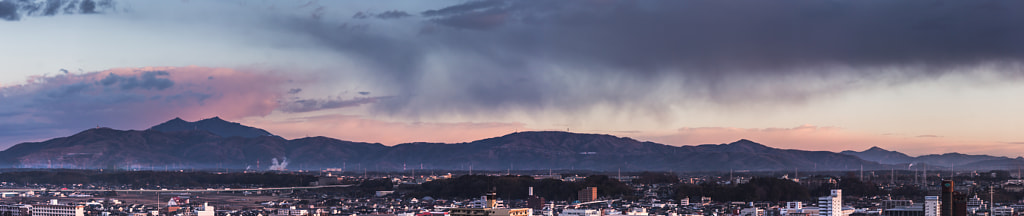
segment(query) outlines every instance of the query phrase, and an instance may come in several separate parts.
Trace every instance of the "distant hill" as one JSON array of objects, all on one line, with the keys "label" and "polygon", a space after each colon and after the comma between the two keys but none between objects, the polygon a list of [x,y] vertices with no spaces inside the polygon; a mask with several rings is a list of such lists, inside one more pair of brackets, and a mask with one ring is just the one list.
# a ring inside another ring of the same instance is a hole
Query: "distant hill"
[{"label": "distant hill", "polygon": [[876,146],[861,152],[858,152],[849,150],[840,152],[843,154],[853,155],[865,160],[872,161],[884,164],[905,164],[914,162],[915,158],[899,152],[886,150]]},{"label": "distant hill", "polygon": [[42,142],[18,144],[0,153],[0,164],[17,167],[52,168],[136,168],[140,169],[189,168],[243,168],[247,167],[265,169],[269,168],[275,159],[281,164],[287,162],[293,164],[316,164],[322,166],[342,165],[345,160],[360,160],[368,156],[369,152],[378,152],[386,147],[380,144],[358,143],[326,138],[311,138],[288,140],[275,136],[261,136],[248,138],[239,136],[223,137],[208,131],[198,130],[165,132],[156,130],[137,131],[133,130],[125,131],[103,128],[85,130],[70,137],[58,138]]},{"label": "distant hill", "polygon": [[[608,135],[548,131],[522,132],[464,143],[410,143],[388,146],[375,143],[353,142],[324,137],[312,137],[290,140],[276,136],[264,130],[226,121],[216,117],[195,122],[185,121],[177,118],[142,131],[130,130],[125,131],[106,128],[90,129],[71,136],[44,141],[18,144],[0,153],[0,167],[126,168],[154,169],[169,168],[234,168],[267,169],[277,161],[278,168],[301,169],[340,168],[348,170],[392,171],[416,168],[434,169],[521,170],[572,169],[606,171],[622,170],[626,171],[649,170],[674,171],[737,171],[802,170],[810,171],[870,169],[887,169],[909,156],[875,147],[864,152],[847,152],[809,151],[772,148],[747,139],[725,144],[709,144],[693,146],[673,146]],[[963,156],[975,162],[985,161],[972,156]],[[931,160],[922,155],[921,160]]]},{"label": "distant hill", "polygon": [[1011,168],[1024,165],[1021,159],[1013,159],[1006,157],[1001,157],[985,155],[970,155],[958,153],[933,154],[914,157],[898,152],[886,150],[878,147],[873,147],[862,152],[850,151],[843,151],[842,154],[853,155],[865,160],[892,165],[926,164],[935,167],[948,169],[951,165],[956,169],[1000,169]]},{"label": "distant hill", "polygon": [[238,123],[226,121],[218,117],[212,117],[214,118],[205,119],[195,122],[190,122],[177,118],[168,121],[150,128],[149,130],[152,130],[164,132],[176,132],[200,130],[209,132],[222,137],[235,137],[254,138],[264,136],[274,136],[274,135],[262,129],[246,126]]}]

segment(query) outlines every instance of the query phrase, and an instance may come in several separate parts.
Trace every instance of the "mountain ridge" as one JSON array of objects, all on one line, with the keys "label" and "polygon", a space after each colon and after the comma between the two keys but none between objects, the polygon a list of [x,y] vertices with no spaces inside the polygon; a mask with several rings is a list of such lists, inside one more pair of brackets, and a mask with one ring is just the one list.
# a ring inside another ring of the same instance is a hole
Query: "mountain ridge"
[{"label": "mountain ridge", "polygon": [[[774,148],[744,138],[731,143],[688,146],[675,146],[603,134],[588,134],[557,131],[533,131],[512,133],[501,136],[460,143],[439,143],[417,142],[386,146],[379,143],[354,142],[325,137],[308,137],[288,140],[263,130],[214,117],[193,122],[175,118],[146,130],[118,130],[107,128],[88,129],[73,135],[40,142],[22,143],[0,152],[0,166],[46,168],[61,163],[61,167],[84,168],[117,168],[140,169],[167,167],[265,169],[277,161],[277,169],[288,166],[311,169],[316,168],[364,169],[381,171],[405,169],[410,166],[421,167],[425,169],[467,169],[490,170],[523,169],[538,170],[557,169],[693,171],[761,170],[848,170],[863,167],[867,169],[885,169],[903,166],[867,160],[855,155],[824,151],[810,151]],[[1011,161],[995,161],[987,164],[1016,164]],[[871,148],[871,152],[890,152],[880,148]],[[985,164],[983,160],[972,160],[971,163]]]},{"label": "mountain ridge", "polygon": [[243,125],[239,123],[231,122],[227,121],[215,116],[214,117],[193,122],[186,121],[180,118],[175,118],[166,122],[156,125],[148,129],[165,132],[172,132],[196,130],[201,130],[210,132],[220,136],[226,137],[239,136],[239,137],[252,138],[263,136],[276,136],[269,132],[262,129]]},{"label": "mountain ridge", "polygon": [[987,164],[1005,164],[1001,166],[1006,168],[1010,164],[1020,164],[1019,160],[1012,158],[1000,156],[980,155],[972,155],[959,153],[955,152],[939,154],[931,154],[916,156],[910,156],[900,152],[888,150],[875,146],[860,152],[850,150],[839,152],[842,154],[853,155],[861,158],[865,160],[877,162],[882,164],[911,166],[920,164],[930,166],[947,167],[951,167],[963,166],[968,168],[985,167],[991,167]]}]

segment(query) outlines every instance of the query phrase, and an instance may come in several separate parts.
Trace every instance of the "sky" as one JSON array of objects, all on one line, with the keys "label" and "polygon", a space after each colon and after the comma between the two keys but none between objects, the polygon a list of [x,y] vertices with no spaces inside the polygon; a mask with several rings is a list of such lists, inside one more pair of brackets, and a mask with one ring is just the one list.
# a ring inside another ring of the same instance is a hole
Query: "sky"
[{"label": "sky", "polygon": [[1024,1],[847,0],[715,1],[708,0],[468,1],[287,1],[283,0],[165,1],[98,0],[50,8],[43,2],[0,1],[0,147],[70,135],[94,127],[142,130],[176,117],[194,121],[216,116],[266,130],[289,139],[317,136],[390,145],[411,142],[466,142],[521,131],[549,130],[615,135],[672,145],[718,144],[747,139],[777,148],[833,151],[862,150],[875,146],[915,155],[955,152],[1016,157],[1024,154],[1024,55]]}]

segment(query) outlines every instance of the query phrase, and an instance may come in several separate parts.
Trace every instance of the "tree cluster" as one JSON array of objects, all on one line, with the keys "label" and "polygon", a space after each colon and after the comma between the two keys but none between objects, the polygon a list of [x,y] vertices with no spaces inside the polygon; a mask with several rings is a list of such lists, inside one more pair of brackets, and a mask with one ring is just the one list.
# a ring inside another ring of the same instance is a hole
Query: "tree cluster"
[{"label": "tree cluster", "polygon": [[135,188],[140,188],[148,186],[191,187],[204,187],[214,185],[228,186],[233,185],[253,185],[271,187],[305,186],[312,182],[317,180],[315,176],[300,174],[274,173],[232,173],[182,172],[139,171],[123,172],[103,172],[88,170],[57,170],[55,171],[29,171],[0,173],[0,181],[24,184],[51,184],[55,185],[80,184],[109,185],[113,186],[130,185]]},{"label": "tree cluster", "polygon": [[808,189],[795,182],[789,180],[773,178],[753,178],[749,182],[736,185],[725,185],[713,183],[693,184],[678,184],[675,188],[675,199],[684,199],[699,200],[700,197],[711,197],[716,200],[733,201],[779,201],[810,200],[811,196]]},{"label": "tree cluster", "polygon": [[670,173],[658,172],[642,172],[638,177],[638,178],[633,180],[633,183],[642,184],[674,184],[679,182],[679,178],[674,174]]},{"label": "tree cluster", "polygon": [[549,200],[576,200],[578,192],[586,187],[597,187],[599,197],[632,198],[632,188],[623,183],[604,175],[592,175],[579,182],[571,182],[554,179],[543,179],[537,180],[529,176],[495,176],[473,175],[464,175],[455,178],[438,180],[427,182],[411,189],[410,195],[416,197],[431,196],[436,198],[463,199],[479,197],[493,190],[501,199],[526,199],[528,195],[528,187],[534,187],[534,194]]}]

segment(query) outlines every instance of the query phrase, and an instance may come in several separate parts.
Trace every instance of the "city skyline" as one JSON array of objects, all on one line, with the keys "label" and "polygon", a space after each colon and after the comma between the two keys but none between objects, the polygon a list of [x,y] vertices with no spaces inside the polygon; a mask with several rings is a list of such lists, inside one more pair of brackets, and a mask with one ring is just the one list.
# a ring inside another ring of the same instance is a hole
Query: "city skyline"
[{"label": "city skyline", "polygon": [[1024,94],[1024,2],[841,1],[821,2],[791,0],[769,3],[747,0],[729,3],[709,1],[644,2],[624,1],[550,2],[522,1],[283,1],[159,2],[117,1],[96,11],[48,16],[0,10],[0,33],[0,39],[8,43],[0,52],[4,67],[0,72],[0,149],[24,142],[67,136],[95,126],[140,130],[176,117],[194,121],[216,116],[266,130],[289,139],[317,136],[390,145],[408,142],[467,142],[522,131],[549,130],[607,134],[673,145],[717,144],[747,139],[778,148],[833,151],[862,150],[875,146],[915,155],[954,152],[1016,157],[1024,154],[1024,136],[1017,129],[1023,126]]}]

